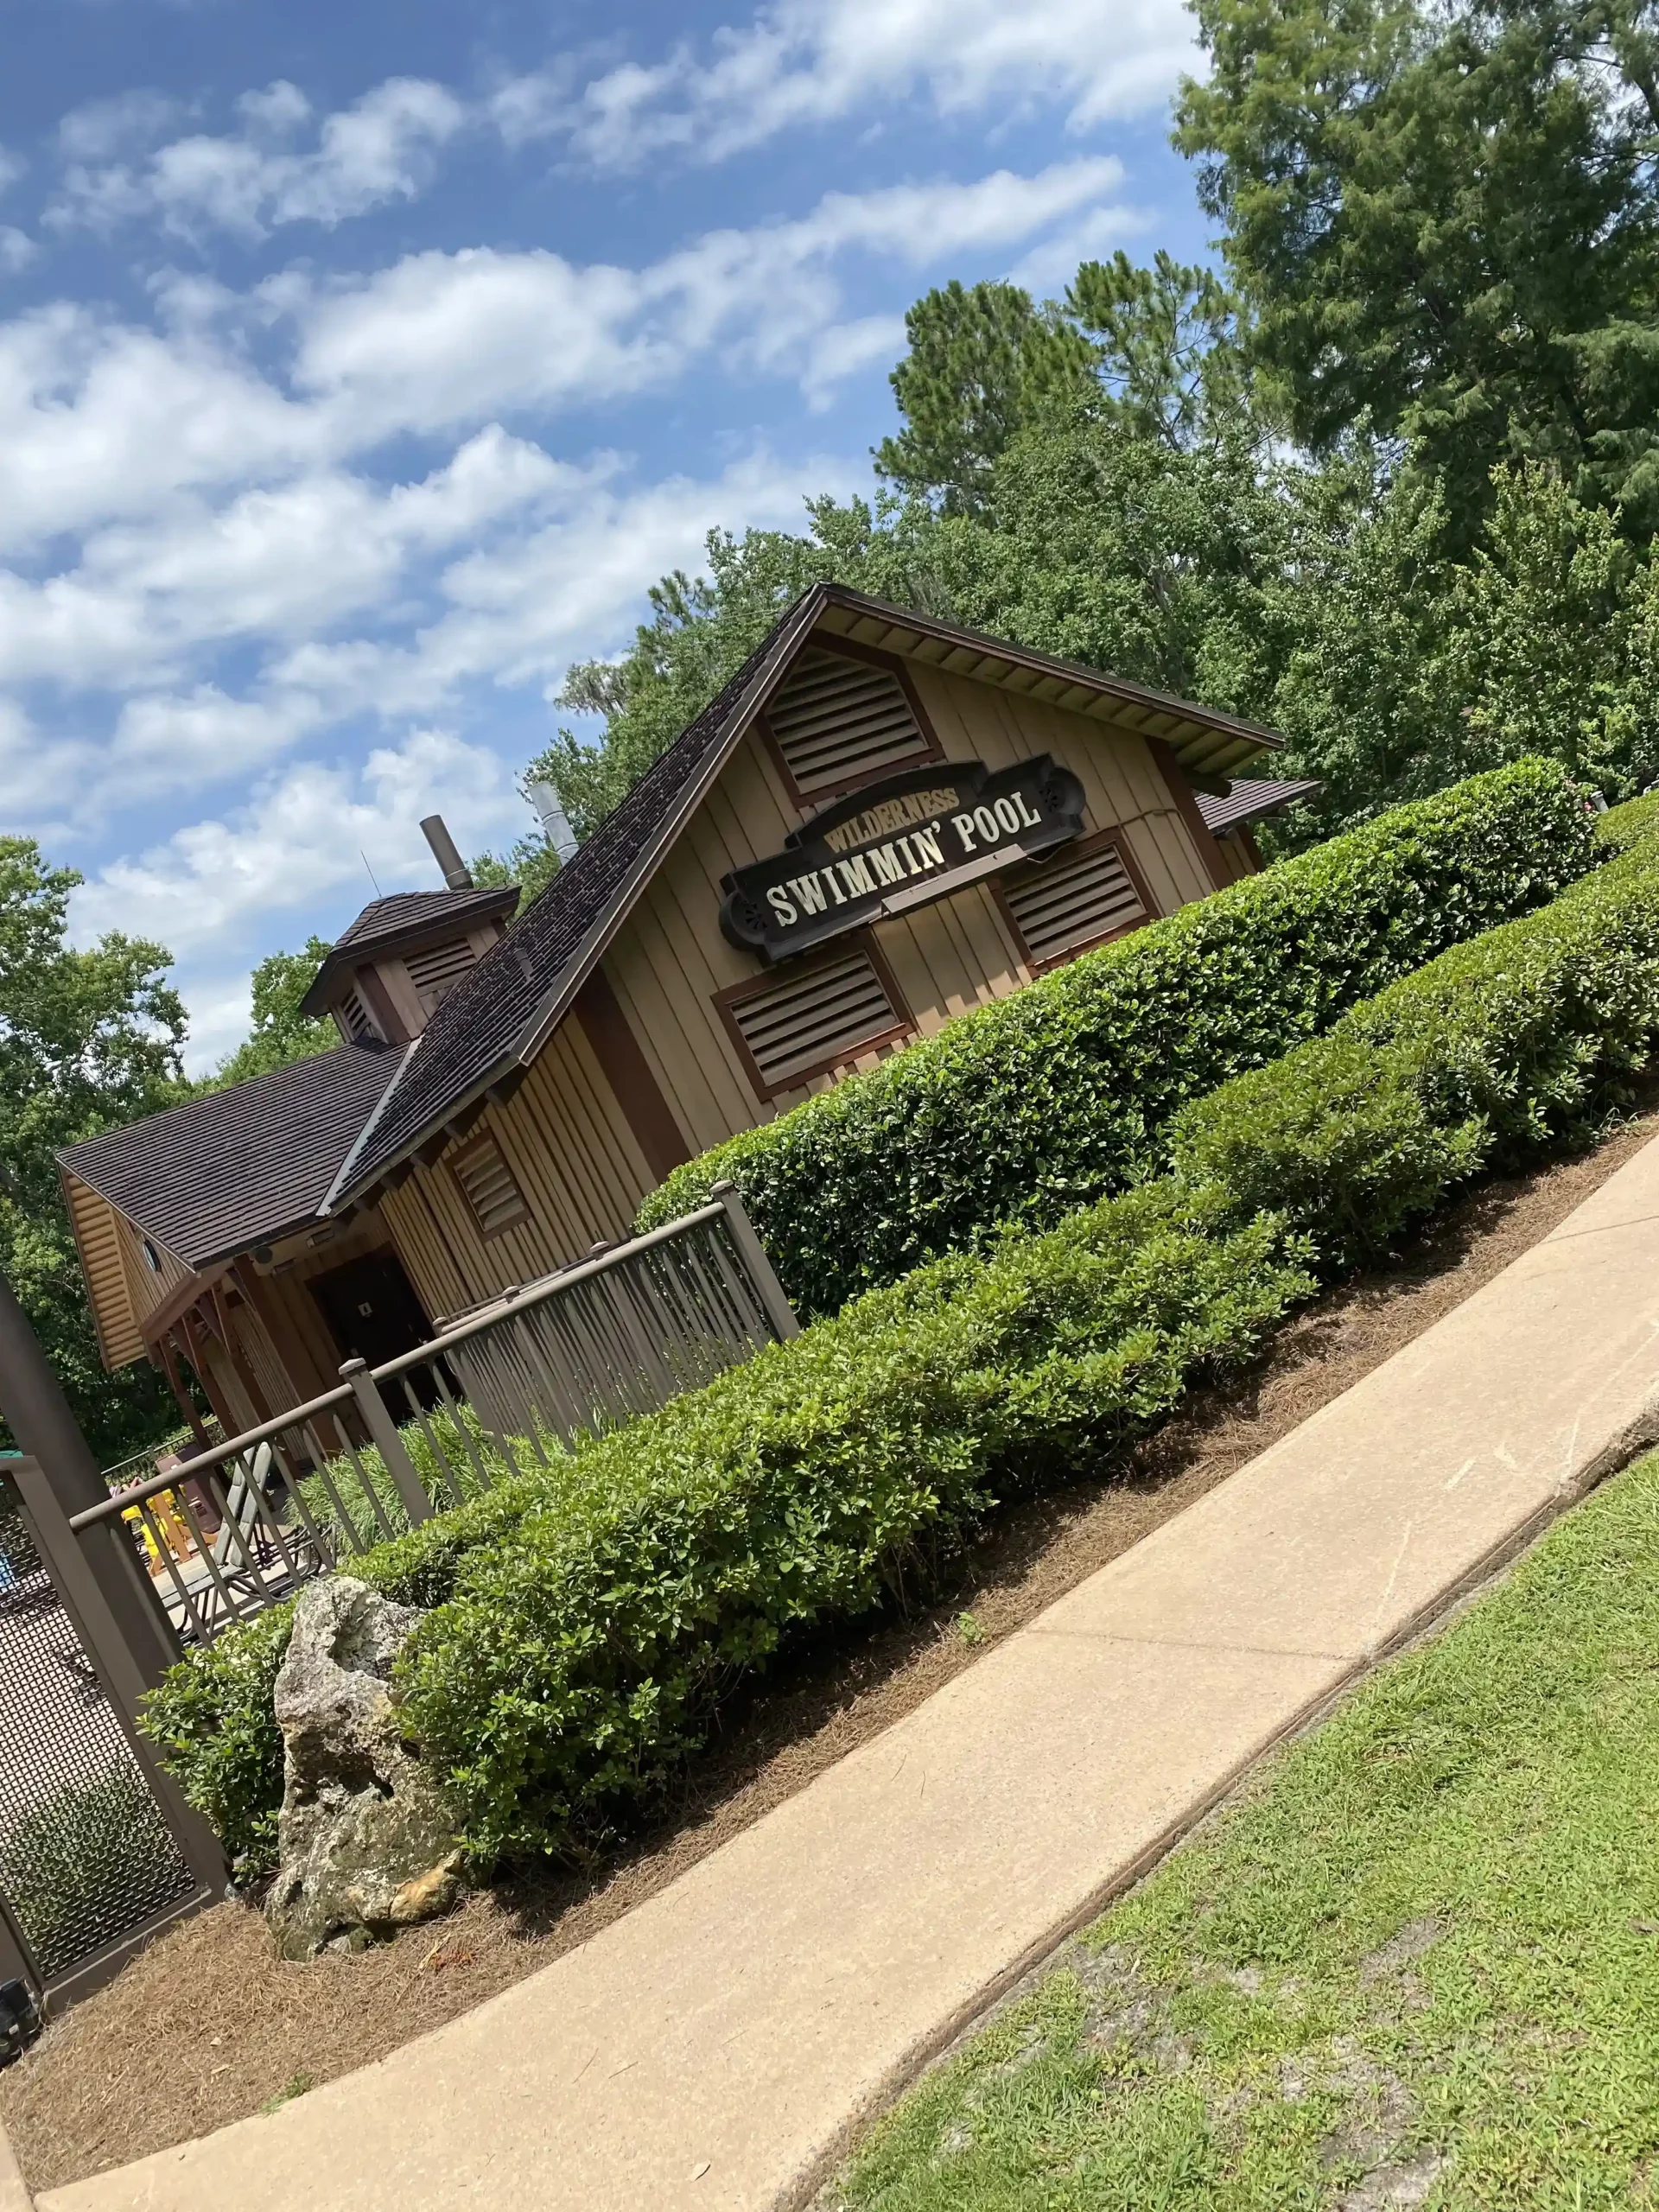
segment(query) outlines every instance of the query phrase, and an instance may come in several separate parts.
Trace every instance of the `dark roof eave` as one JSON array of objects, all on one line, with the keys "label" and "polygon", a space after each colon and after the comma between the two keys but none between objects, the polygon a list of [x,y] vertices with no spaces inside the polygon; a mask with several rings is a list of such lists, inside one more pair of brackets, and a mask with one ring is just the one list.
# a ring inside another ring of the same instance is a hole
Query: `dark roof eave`
[{"label": "dark roof eave", "polygon": [[909,610],[894,608],[833,582],[820,586],[824,603],[836,605],[887,621],[890,628],[907,630],[943,641],[970,644],[986,655],[1076,683],[1100,695],[1167,715],[1201,729],[1236,738],[1253,750],[1281,751],[1287,741],[1282,734],[1228,713],[1118,677],[1069,659],[1048,654]]},{"label": "dark roof eave", "polygon": [[562,970],[557,980],[497,1058],[431,1122],[354,1183],[346,1183],[334,1203],[352,1203],[422,1147],[435,1129],[471,1110],[504,1077],[532,1060],[566,1013],[666,851],[720,774],[798,639],[815,626],[830,588],[820,582],[810,588],[779,628],[772,651],[729,715],[724,735],[642,849],[622,886]]}]

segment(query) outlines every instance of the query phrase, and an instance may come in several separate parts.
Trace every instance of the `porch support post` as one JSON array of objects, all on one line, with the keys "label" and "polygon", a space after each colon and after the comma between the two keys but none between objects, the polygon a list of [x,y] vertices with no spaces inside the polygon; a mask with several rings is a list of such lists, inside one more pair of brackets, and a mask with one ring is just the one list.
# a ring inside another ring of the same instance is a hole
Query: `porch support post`
[{"label": "porch support post", "polygon": [[[23,1453],[38,1463],[44,1481],[64,1518],[108,1500],[110,1493],[97,1460],[85,1440],[58,1381],[9,1282],[0,1274],[0,1410]],[[180,1655],[180,1645],[164,1610],[147,1580],[118,1519],[88,1535],[84,1551],[77,1548],[143,1673],[148,1688]]]}]

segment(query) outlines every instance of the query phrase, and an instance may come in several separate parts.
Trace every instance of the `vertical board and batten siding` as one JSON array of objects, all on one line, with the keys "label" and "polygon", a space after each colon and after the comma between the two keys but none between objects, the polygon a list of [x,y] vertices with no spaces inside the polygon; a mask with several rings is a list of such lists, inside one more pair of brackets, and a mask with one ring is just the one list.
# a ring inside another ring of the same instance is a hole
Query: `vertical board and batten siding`
[{"label": "vertical board and batten siding", "polygon": [[[656,876],[607,957],[606,969],[659,1085],[693,1149],[700,1151],[831,1084],[823,1075],[767,1103],[759,1100],[715,1001],[716,993],[764,972],[718,934],[720,880],[728,870],[777,849],[803,817],[785,790],[765,741],[751,733]],[[1078,775],[1085,789],[1087,829],[1120,829],[1160,912],[1170,912],[1216,887],[1145,739],[988,685],[912,663],[909,672],[947,758],[982,760],[993,770],[1046,751]],[[981,885],[876,925],[874,935],[899,984],[918,1034],[931,1034],[954,1016],[1013,992],[1031,980],[1031,971],[989,886]],[[877,1052],[850,1062],[853,1068],[874,1065]]]},{"label": "vertical board and batten siding", "polygon": [[[449,1316],[583,1255],[594,1242],[626,1234],[639,1202],[656,1182],[576,1016],[568,1016],[508,1098],[487,1103],[432,1165],[420,1164],[378,1203],[406,1268],[429,1313]],[[728,944],[718,928],[721,878],[733,868],[776,851],[803,818],[764,737],[752,730],[654,874],[604,958],[605,976],[690,1152],[698,1153],[828,1087],[837,1077],[819,1076],[766,1102],[760,1098],[717,1001],[719,993],[764,976],[760,964]],[[1046,752],[1080,777],[1085,793],[1085,829],[1119,830],[1159,912],[1168,913],[1216,887],[1211,874],[1145,736],[914,661],[909,673],[946,758],[982,760],[994,770]],[[1033,974],[993,889],[984,883],[875,925],[874,932],[919,1034],[1028,983]],[[491,1238],[483,1237],[447,1160],[485,1131],[494,1136],[529,1208],[529,1217]],[[837,1074],[875,1065],[880,1050],[850,1059]]]},{"label": "vertical board and batten siding", "polygon": [[[594,1243],[625,1234],[641,1200],[656,1183],[578,1020],[563,1022],[507,1100],[491,1103],[431,1166],[417,1163],[409,1178],[380,1197],[380,1207],[417,1294],[429,1315],[452,1317],[512,1283],[526,1283],[585,1255]],[[529,1216],[492,1238],[483,1236],[448,1161],[483,1133],[493,1136],[529,1209]]]}]

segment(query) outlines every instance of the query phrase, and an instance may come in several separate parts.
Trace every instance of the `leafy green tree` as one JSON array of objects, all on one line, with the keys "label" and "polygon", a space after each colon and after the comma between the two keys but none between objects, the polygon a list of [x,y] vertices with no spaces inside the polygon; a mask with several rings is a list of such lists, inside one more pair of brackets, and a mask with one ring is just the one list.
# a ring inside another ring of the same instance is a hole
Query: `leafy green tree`
[{"label": "leafy green tree", "polygon": [[1631,689],[1630,639],[1636,560],[1607,509],[1581,505],[1552,470],[1534,464],[1496,472],[1494,510],[1484,539],[1457,576],[1452,598],[1453,626],[1446,656],[1449,690],[1465,702],[1468,766],[1495,766],[1531,752],[1553,753],[1612,799],[1629,796],[1647,779],[1643,721]]},{"label": "leafy green tree", "polygon": [[1516,458],[1553,461],[1582,498],[1624,505],[1626,526],[1645,536],[1659,523],[1655,423],[1659,420],[1659,221],[1652,156],[1659,118],[1647,8],[1624,0],[1453,0],[1443,9],[1402,0],[1195,0],[1211,71],[1183,88],[1175,139],[1198,162],[1201,204],[1226,227],[1223,251],[1251,318],[1251,353],[1281,393],[1295,436],[1325,452],[1363,421],[1407,441],[1446,489],[1449,516],[1466,547],[1489,509],[1491,470]]},{"label": "leafy green tree", "polygon": [[504,855],[487,850],[475,856],[469,864],[475,881],[481,888],[518,885],[522,896],[516,914],[520,915],[559,871],[559,858],[550,843],[540,833],[531,833],[517,841]]},{"label": "leafy green tree", "polygon": [[1121,249],[1111,261],[1083,264],[1065,298],[1067,319],[1090,340],[1103,406],[1122,434],[1159,441],[1179,449],[1236,435],[1248,420],[1249,385],[1239,339],[1236,302],[1211,269],[1179,264],[1160,248],[1149,269],[1134,264]]},{"label": "leafy green tree", "polygon": [[1290,513],[1291,553],[1280,588],[1294,641],[1262,718],[1291,740],[1286,771],[1320,778],[1325,788],[1315,804],[1268,831],[1268,842],[1282,849],[1355,824],[1401,799],[1427,794],[1458,779],[1466,747],[1467,727],[1445,666],[1456,575],[1445,499],[1435,484],[1417,474],[1388,475],[1374,450],[1361,445],[1321,469],[1298,477]]},{"label": "leafy green tree", "polygon": [[899,435],[884,440],[874,454],[876,471],[911,495],[938,499],[946,512],[973,512],[983,505],[995,460],[1021,428],[1054,401],[1074,402],[1093,373],[1094,348],[1056,308],[1036,308],[1027,292],[1008,283],[979,283],[968,289],[955,280],[917,301],[906,314],[907,353],[890,378],[904,426]]},{"label": "leafy green tree", "polygon": [[299,953],[275,952],[256,966],[251,976],[251,1027],[246,1040],[220,1063],[207,1088],[225,1088],[334,1048],[341,1041],[334,1021],[302,1014],[300,1004],[331,947],[314,934]]},{"label": "leafy green tree", "polygon": [[56,1150],[164,1108],[188,1094],[179,1062],[187,1022],[183,1006],[165,976],[170,957],[157,944],[111,932],[88,950],[68,942],[68,906],[79,875],[48,866],[31,839],[0,836],[0,1262],[41,1338],[94,1450],[109,1465],[176,1426],[177,1414],[162,1378],[142,1363],[108,1376],[103,1370],[55,1161]]},{"label": "leafy green tree", "polygon": [[957,615],[969,625],[1175,693],[1254,715],[1263,709],[1287,648],[1283,599],[1274,589],[1286,555],[1287,507],[1272,482],[1262,475],[1248,437],[1185,450],[1160,435],[1129,436],[1119,421],[1085,404],[1064,422],[1056,416],[1031,427],[1007,449],[995,470],[986,512],[975,518],[946,518],[939,524],[931,556]]}]

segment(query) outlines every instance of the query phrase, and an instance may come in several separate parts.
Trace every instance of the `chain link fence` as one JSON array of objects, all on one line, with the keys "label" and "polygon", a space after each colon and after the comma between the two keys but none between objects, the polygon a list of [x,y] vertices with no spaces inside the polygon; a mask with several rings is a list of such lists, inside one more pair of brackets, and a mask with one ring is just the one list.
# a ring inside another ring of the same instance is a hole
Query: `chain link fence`
[{"label": "chain link fence", "polygon": [[0,1465],[0,1892],[31,1978],[44,1993],[194,1896],[199,1884],[162,1811],[42,1558],[15,1483]]}]

